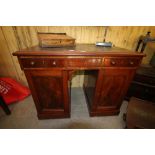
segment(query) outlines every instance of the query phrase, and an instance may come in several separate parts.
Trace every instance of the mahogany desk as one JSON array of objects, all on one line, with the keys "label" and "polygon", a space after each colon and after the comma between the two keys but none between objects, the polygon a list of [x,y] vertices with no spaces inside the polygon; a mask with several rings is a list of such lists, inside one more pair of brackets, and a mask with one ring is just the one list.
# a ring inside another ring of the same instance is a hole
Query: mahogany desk
[{"label": "mahogany desk", "polygon": [[144,54],[130,51],[123,49],[117,48],[113,48],[97,47],[94,45],[79,44],[74,47],[56,48],[46,48],[34,47],[19,51],[15,52],[13,55],[18,57],[19,62],[22,70],[24,70],[36,107],[39,119],[54,118],[61,118],[70,117],[70,81],[73,73],[78,70],[85,70],[84,86],[84,90],[88,105],[90,116],[114,115],[119,113],[121,104],[128,89],[130,82],[131,82],[136,70],[140,64]]}]

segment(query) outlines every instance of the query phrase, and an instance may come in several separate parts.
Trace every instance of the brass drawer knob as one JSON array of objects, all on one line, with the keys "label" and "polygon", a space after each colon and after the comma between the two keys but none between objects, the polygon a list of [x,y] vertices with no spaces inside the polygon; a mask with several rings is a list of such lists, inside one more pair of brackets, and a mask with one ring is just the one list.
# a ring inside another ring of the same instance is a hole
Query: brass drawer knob
[{"label": "brass drawer knob", "polygon": [[53,61],[52,64],[55,65],[56,65],[56,61]]},{"label": "brass drawer knob", "polygon": [[92,63],[95,63],[96,61],[96,59],[92,59]]},{"label": "brass drawer knob", "polygon": [[32,66],[36,63],[33,61],[30,62],[31,66]]},{"label": "brass drawer knob", "polygon": [[135,63],[132,61],[130,61],[130,65],[133,65]]},{"label": "brass drawer knob", "polygon": [[117,63],[115,61],[111,61],[111,64],[114,65]]}]

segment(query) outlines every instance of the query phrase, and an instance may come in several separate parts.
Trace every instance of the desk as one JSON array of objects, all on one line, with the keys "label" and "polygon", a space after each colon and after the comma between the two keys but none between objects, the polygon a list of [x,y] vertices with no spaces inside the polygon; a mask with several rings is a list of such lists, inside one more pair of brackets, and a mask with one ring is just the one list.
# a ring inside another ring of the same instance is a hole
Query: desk
[{"label": "desk", "polygon": [[56,48],[41,48],[37,46],[23,50],[15,52],[13,55],[18,57],[19,62],[22,70],[24,70],[36,107],[38,116],[39,119],[54,118],[61,118],[70,117],[70,81],[73,73],[78,70],[85,70],[84,89],[85,95],[87,100],[90,116],[94,116],[115,115],[119,113],[120,107],[126,93],[134,75],[136,70],[140,64],[144,54],[130,51],[118,48],[111,48],[97,47],[94,45],[79,44],[74,47]]}]

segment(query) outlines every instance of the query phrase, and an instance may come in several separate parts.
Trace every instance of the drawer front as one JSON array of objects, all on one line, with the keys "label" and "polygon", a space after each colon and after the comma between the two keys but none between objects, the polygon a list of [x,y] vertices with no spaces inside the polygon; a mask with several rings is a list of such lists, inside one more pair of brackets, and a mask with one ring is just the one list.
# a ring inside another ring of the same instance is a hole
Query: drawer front
[{"label": "drawer front", "polygon": [[71,58],[67,60],[67,66],[70,67],[88,67],[86,66],[91,67],[100,67],[102,64],[102,59],[100,58]]},{"label": "drawer front", "polygon": [[46,58],[45,63],[46,67],[65,67],[65,60],[64,59],[60,59],[56,58],[58,59],[51,58],[47,60]]},{"label": "drawer front", "polygon": [[35,59],[36,58],[24,58],[20,59],[23,69],[24,68],[32,68],[43,67],[44,65],[43,59],[39,58]]},{"label": "drawer front", "polygon": [[46,59],[42,58],[21,58],[20,60],[23,68],[43,68],[58,67],[64,67],[65,65],[65,61],[63,59],[45,58]]},{"label": "drawer front", "polygon": [[135,67],[139,65],[140,61],[139,59],[133,58],[116,58],[110,57],[112,58],[105,58],[104,61],[104,66],[109,67],[116,67],[114,66],[119,67]]}]

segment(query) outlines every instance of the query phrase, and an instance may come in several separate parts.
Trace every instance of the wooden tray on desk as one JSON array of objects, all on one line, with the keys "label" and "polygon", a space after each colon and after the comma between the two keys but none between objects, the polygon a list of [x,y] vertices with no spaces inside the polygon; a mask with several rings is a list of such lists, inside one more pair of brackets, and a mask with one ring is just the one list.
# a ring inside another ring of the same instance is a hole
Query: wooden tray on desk
[{"label": "wooden tray on desk", "polygon": [[38,33],[39,43],[41,47],[70,47],[75,46],[75,39],[69,36],[65,33]]}]

